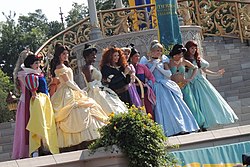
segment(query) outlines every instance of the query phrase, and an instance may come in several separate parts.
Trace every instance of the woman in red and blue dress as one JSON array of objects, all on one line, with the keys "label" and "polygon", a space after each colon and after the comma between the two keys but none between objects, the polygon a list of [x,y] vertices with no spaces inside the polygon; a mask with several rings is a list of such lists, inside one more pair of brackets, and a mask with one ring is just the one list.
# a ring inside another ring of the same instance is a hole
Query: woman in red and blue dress
[{"label": "woman in red and blue dress", "polygon": [[29,92],[26,92],[31,94],[30,103],[30,117],[26,128],[29,132],[29,154],[32,156],[38,156],[38,148],[41,152],[47,151],[54,154],[59,152],[56,129],[53,109],[50,100],[48,96],[48,91],[46,79],[41,71],[39,64],[39,59],[34,55],[30,53],[24,61],[23,69],[26,74],[25,81],[26,86],[29,90]]},{"label": "woman in red and blue dress", "polygon": [[[135,74],[140,81],[142,81],[144,88],[144,103],[146,110],[146,112],[151,114],[152,116],[153,121],[154,119],[154,115],[153,108],[156,103],[156,98],[154,93],[151,87],[154,84],[155,80],[154,76],[153,75],[149,69],[144,65],[143,64],[139,64],[140,54],[134,47],[131,48],[131,52],[129,58],[129,59],[131,63],[135,69]],[[140,91],[139,86],[137,86],[137,91],[138,89],[139,94],[141,94],[141,89]]]}]

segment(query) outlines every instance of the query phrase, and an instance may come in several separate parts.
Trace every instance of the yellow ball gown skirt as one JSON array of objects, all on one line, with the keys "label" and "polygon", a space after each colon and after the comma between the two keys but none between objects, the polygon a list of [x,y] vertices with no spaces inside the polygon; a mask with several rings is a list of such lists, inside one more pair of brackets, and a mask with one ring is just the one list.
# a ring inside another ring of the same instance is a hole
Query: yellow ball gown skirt
[{"label": "yellow ball gown skirt", "polygon": [[98,129],[105,125],[108,118],[107,114],[103,111],[101,107],[97,104],[95,100],[86,96],[83,91],[76,90],[67,85],[63,79],[62,80],[62,75],[66,74],[71,82],[75,84],[73,80],[73,72],[71,68],[64,66],[63,68],[55,70],[55,75],[60,79],[60,84],[57,89],[55,93],[51,98],[52,105],[55,113],[55,120],[57,128],[58,140],[59,147],[62,148],[73,146],[81,143],[84,141],[90,141],[99,138],[100,136]]},{"label": "yellow ball gown skirt", "polygon": [[59,153],[56,128],[54,114],[52,106],[49,98],[46,94],[42,93],[38,93],[37,97],[34,99],[30,98],[30,118],[26,128],[30,132],[29,137],[29,153],[30,155],[35,151],[41,146],[41,140],[46,143],[47,146],[52,154],[56,154]]}]

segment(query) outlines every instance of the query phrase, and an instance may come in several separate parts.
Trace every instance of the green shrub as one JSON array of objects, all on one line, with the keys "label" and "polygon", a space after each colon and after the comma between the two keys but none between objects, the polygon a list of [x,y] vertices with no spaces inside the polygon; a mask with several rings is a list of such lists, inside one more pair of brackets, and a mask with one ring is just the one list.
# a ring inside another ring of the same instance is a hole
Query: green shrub
[{"label": "green shrub", "polygon": [[109,121],[106,126],[102,127],[100,130],[101,137],[94,142],[93,144],[88,148],[94,152],[97,148],[102,147],[109,148],[113,145],[117,145],[120,150],[128,157],[130,167],[150,167],[169,166],[175,164],[176,161],[174,157],[169,154],[166,149],[166,143],[167,139],[164,134],[161,127],[151,119],[151,115],[146,115],[143,108],[139,108],[131,107],[127,113],[111,114]]},{"label": "green shrub", "polygon": [[8,110],[7,105],[6,99],[9,91],[13,89],[13,85],[10,80],[10,76],[9,78],[0,68],[0,100],[1,98],[0,105],[0,123],[5,122],[7,122],[15,119],[15,113]]}]

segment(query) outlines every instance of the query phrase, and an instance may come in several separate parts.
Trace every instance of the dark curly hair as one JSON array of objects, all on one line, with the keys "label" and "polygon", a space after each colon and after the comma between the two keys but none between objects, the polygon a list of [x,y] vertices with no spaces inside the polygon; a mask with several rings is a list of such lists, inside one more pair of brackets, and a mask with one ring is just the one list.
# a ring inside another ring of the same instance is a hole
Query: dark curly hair
[{"label": "dark curly hair", "polygon": [[120,57],[119,56],[119,60],[117,64],[118,65],[124,68],[125,70],[125,68],[128,64],[125,56],[122,50],[120,49],[122,48],[112,47],[110,48],[108,48],[104,49],[104,54],[103,52],[102,58],[100,62],[100,68],[101,70],[103,66],[106,65],[110,65],[112,60],[112,55],[116,52],[118,52]]}]

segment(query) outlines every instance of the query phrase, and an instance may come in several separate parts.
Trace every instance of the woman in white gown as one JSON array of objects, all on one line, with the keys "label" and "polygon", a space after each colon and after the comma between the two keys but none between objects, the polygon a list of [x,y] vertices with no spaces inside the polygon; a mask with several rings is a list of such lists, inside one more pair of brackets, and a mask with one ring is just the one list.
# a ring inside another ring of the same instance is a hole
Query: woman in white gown
[{"label": "woman in white gown", "polygon": [[100,71],[92,65],[95,63],[97,50],[96,48],[89,46],[91,45],[86,44],[83,52],[83,56],[85,60],[86,64],[83,66],[82,70],[82,74],[84,78],[85,82],[87,86],[85,89],[87,92],[89,97],[93,98],[102,108],[107,114],[116,113],[120,113],[127,112],[128,110],[124,102],[122,102],[114,91],[107,87],[103,86],[101,82],[102,78],[102,75]]}]

